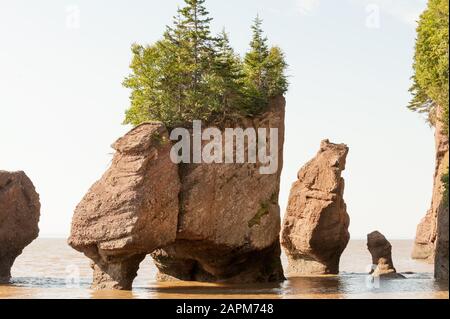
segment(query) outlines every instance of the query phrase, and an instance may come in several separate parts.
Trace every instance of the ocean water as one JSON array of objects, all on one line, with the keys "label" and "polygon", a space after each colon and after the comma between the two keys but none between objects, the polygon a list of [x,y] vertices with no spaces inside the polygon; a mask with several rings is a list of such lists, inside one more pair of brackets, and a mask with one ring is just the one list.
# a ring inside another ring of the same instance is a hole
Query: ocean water
[{"label": "ocean water", "polygon": [[394,298],[402,299],[409,298],[430,298],[449,299],[448,284],[439,284],[433,280],[433,265],[410,259],[413,241],[392,241],[393,249],[393,258],[396,269],[407,279],[383,280],[373,282],[367,274],[367,269],[371,262],[370,254],[367,250],[365,241],[351,241],[341,259],[341,274],[333,276],[290,278],[281,284],[247,285],[226,285],[185,282],[159,283],[155,281],[156,269],[150,257],[143,261],[133,287],[133,291],[128,292],[116,291],[97,291],[89,289],[92,276],[89,259],[69,247],[64,239],[36,239],[17,259],[12,270],[13,281],[8,285],[0,285],[0,298],[49,298],[53,299],[90,298],[152,298],[187,298],[191,299],[220,298],[292,298],[296,299],[313,298],[351,298],[361,299]]}]

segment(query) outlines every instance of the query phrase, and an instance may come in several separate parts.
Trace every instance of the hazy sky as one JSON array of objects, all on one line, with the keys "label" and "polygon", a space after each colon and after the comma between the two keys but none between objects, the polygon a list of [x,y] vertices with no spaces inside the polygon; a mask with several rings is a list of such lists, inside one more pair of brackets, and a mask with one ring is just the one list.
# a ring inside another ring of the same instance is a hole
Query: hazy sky
[{"label": "hazy sky", "polygon": [[[264,20],[264,27],[271,42],[282,47],[287,55],[291,85],[287,98],[285,161],[280,201],[284,212],[290,187],[302,165],[315,155],[322,139],[349,144],[350,150],[345,176],[346,184],[345,197],[351,219],[352,238],[362,238],[370,231],[379,230],[390,238],[413,238],[417,224],[430,205],[434,164],[433,132],[420,116],[407,110],[415,32],[415,20],[426,5],[426,0],[227,0],[208,0],[207,5],[214,18],[213,28],[216,32],[226,26],[234,46],[241,53],[245,53],[251,34],[249,25],[258,12]],[[130,46],[133,42],[150,43],[159,38],[182,0],[144,0],[124,1],[0,0],[0,169],[25,171],[33,181],[41,197],[42,206],[40,227],[42,236],[68,236],[73,209],[91,185],[108,167],[112,158],[110,145],[130,128],[121,124],[130,93],[120,85],[129,70]]]}]

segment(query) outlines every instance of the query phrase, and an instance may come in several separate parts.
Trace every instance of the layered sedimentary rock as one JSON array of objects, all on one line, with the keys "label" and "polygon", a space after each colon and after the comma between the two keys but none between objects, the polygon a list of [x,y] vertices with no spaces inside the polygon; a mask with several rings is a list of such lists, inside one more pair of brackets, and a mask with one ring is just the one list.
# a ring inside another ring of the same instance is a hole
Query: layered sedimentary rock
[{"label": "layered sedimentary rock", "polygon": [[274,174],[260,174],[261,163],[219,164],[174,164],[169,157],[172,142],[168,140],[167,132],[162,124],[144,124],[133,130],[115,144],[116,153],[110,169],[90,190],[75,211],[69,243],[76,249],[83,252],[93,260],[95,288],[129,289],[142,259],[151,252],[159,271],[159,280],[177,279],[216,282],[257,282],[280,281],[284,279],[280,258],[281,251],[279,242],[280,214],[278,199],[284,140],[284,116],[285,102],[282,97],[272,101],[267,112],[258,118],[245,119],[228,127],[253,128],[275,128],[279,129],[278,148],[274,151],[278,156],[278,166]]},{"label": "layered sedimentary rock", "polygon": [[371,233],[367,237],[367,246],[370,253],[371,252],[373,269],[372,268],[371,274],[375,277],[404,277],[397,273],[392,260],[392,246],[388,240],[380,232],[376,231]]},{"label": "layered sedimentary rock", "polygon": [[[174,278],[187,280],[239,282],[259,282],[280,281],[284,279],[280,258],[279,234],[280,230],[280,210],[278,202],[279,188],[283,159],[284,129],[284,116],[285,102],[282,97],[272,101],[268,111],[259,118],[247,119],[235,126],[243,128],[278,128],[278,149],[272,151],[278,155],[278,166],[274,174],[260,174],[261,163],[253,164],[180,164],[180,175],[182,186],[180,194],[180,210],[177,239],[173,244],[155,252],[153,256],[160,271],[160,279],[170,280]],[[248,144],[245,149],[247,153]]]},{"label": "layered sedimentary rock", "polygon": [[113,147],[116,151],[111,166],[99,181],[94,184],[75,210],[69,244],[78,251],[82,252],[93,261],[94,279],[93,288],[130,289],[140,263],[149,252],[174,241],[176,236],[179,204],[178,197],[180,186],[177,167],[170,159],[171,144],[168,139],[168,133],[164,126],[158,123],[149,123],[137,127],[116,142]]},{"label": "layered sedimentary rock", "polygon": [[435,278],[440,281],[448,283],[449,279],[449,208],[447,204],[447,206],[443,205],[439,210],[438,219],[438,227],[436,244],[435,265]]},{"label": "layered sedimentary rock", "polygon": [[40,216],[40,206],[39,197],[31,181],[24,172],[10,172],[0,171],[0,283],[7,283],[11,278],[10,270],[15,260],[22,252],[25,247],[38,237],[39,231],[38,224]]},{"label": "layered sedimentary rock", "polygon": [[299,171],[297,180],[292,186],[282,232],[282,243],[288,257],[289,265],[288,274],[292,276],[330,274],[338,274],[340,257],[347,245],[350,238],[348,230],[349,224],[349,217],[346,211],[346,205],[343,198],[344,190],[344,179],[340,176],[345,168],[347,154],[349,150],[345,144],[334,144],[325,139],[321,144],[318,154]]},{"label": "layered sedimentary rock", "polygon": [[[445,129],[442,121],[437,120],[435,125],[436,161],[432,200],[431,206],[429,210],[418,226],[416,236],[415,243],[412,254],[412,258],[426,260],[433,263],[435,256],[436,241],[438,226],[438,217],[443,198],[443,186],[442,177],[448,168],[449,162],[449,141],[448,134]],[[442,114],[442,110],[438,107],[437,114]]]}]

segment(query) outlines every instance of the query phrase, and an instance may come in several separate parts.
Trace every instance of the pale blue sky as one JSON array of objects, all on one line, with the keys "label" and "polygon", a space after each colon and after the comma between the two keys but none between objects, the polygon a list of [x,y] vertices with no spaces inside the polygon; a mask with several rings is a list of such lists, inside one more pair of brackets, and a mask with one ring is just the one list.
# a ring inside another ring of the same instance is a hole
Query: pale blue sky
[{"label": "pale blue sky", "polygon": [[[291,85],[287,98],[287,129],[281,199],[284,211],[290,187],[300,167],[316,153],[322,139],[346,143],[351,147],[347,166],[345,195],[351,220],[352,238],[360,238],[377,228],[391,238],[413,238],[417,224],[429,206],[434,164],[433,133],[420,116],[407,110],[415,32],[415,20],[426,4],[426,0],[244,0],[208,0],[207,5],[214,18],[213,29],[217,31],[226,26],[234,46],[241,53],[245,52],[250,38],[250,23],[258,12],[264,20],[264,27],[271,42],[282,47],[287,55]],[[42,207],[40,227],[42,237],[68,235],[73,210],[92,183],[100,177],[110,163],[112,149],[108,146],[130,128],[121,125],[130,92],[121,87],[122,79],[129,73],[130,45],[134,42],[147,43],[158,39],[181,1],[145,0],[123,1],[0,0],[0,169],[27,171],[41,196]]]}]

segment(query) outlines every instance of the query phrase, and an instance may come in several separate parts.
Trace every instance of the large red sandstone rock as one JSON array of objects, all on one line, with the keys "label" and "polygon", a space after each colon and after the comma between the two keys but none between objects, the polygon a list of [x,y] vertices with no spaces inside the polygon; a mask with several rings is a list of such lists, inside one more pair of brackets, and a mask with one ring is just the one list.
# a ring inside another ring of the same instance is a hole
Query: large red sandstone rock
[{"label": "large red sandstone rock", "polygon": [[[442,177],[448,169],[449,163],[449,138],[442,121],[437,120],[435,126],[436,162],[431,206],[429,210],[418,226],[416,236],[415,243],[412,254],[412,258],[426,260],[430,262],[433,262],[435,258],[436,240],[438,228],[438,216],[441,206],[443,198],[443,186]],[[441,114],[442,112],[440,108],[437,109],[437,114]]]},{"label": "large red sandstone rock", "polygon": [[258,118],[243,119],[238,127],[279,128],[279,142],[278,147],[279,165],[275,175],[260,175],[259,164],[173,164],[169,157],[172,142],[159,143],[167,138],[167,132],[161,124],[144,124],[133,130],[115,144],[116,154],[110,169],[90,190],[75,211],[69,243],[74,248],[85,253],[93,262],[95,288],[130,289],[140,263],[146,255],[151,253],[160,272],[159,278],[163,280],[179,279],[218,282],[257,282],[280,281],[284,279],[280,256],[281,252],[279,243],[280,217],[278,199],[283,150],[285,99],[280,97],[271,102],[268,112]]},{"label": "large red sandstone rock", "polygon": [[345,144],[334,144],[326,140],[321,143],[320,150],[316,156],[302,168],[298,174],[298,181],[293,184],[290,195],[282,232],[282,244],[285,249],[289,262],[288,274],[292,276],[330,274],[337,274],[339,270],[339,263],[340,257],[347,245],[350,237],[348,230],[349,224],[349,217],[346,211],[346,205],[343,198],[344,190],[344,179],[340,176],[345,167],[348,148]]},{"label": "large red sandstone rock", "polygon": [[180,210],[177,240],[173,244],[155,252],[153,256],[160,271],[159,278],[164,280],[177,279],[220,282],[265,282],[280,281],[284,279],[280,258],[281,251],[279,242],[280,224],[280,210],[278,202],[280,179],[283,161],[285,98],[279,98],[272,101],[267,112],[259,117],[242,121],[237,126],[243,128],[278,128],[278,152],[279,164],[275,174],[261,175],[259,171],[260,164],[180,164],[180,174],[182,186],[180,194]]},{"label": "large red sandstone rock", "polygon": [[116,142],[113,147],[116,151],[111,166],[99,181],[94,184],[75,210],[69,244],[74,248],[93,260],[94,278],[93,288],[107,288],[130,289],[140,263],[148,253],[175,240],[178,220],[178,195],[180,188],[177,166],[172,163],[169,156],[172,144],[168,139],[168,135],[164,125],[157,123],[148,123],[137,127]]},{"label": "large red sandstone rock", "polygon": [[39,231],[38,224],[40,216],[40,207],[39,196],[36,192],[32,183],[24,172],[10,172],[0,171],[0,283],[4,283],[9,281],[11,276],[10,271],[15,259],[21,254],[23,249],[38,237]]}]

